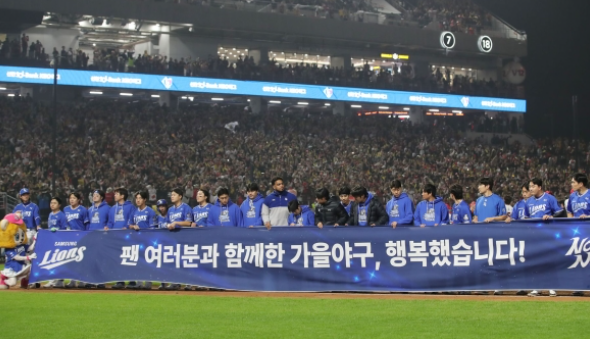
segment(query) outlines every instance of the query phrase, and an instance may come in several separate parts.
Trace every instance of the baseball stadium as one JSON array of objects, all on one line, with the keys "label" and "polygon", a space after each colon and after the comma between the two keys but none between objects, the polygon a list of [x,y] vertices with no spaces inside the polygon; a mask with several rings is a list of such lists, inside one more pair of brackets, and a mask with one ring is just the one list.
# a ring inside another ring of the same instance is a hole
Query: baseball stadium
[{"label": "baseball stadium", "polygon": [[584,338],[590,299],[590,140],[583,127],[589,123],[588,50],[579,47],[590,5],[569,6],[547,1],[463,0],[1,0],[0,5],[0,293],[3,334],[36,338]]}]

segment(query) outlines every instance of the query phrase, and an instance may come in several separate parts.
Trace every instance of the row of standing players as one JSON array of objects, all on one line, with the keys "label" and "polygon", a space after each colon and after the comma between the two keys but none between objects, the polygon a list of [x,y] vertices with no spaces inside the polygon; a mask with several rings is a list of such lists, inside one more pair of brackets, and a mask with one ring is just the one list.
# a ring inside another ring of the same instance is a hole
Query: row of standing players
[{"label": "row of standing players", "polygon": [[[477,199],[473,213],[463,198],[463,188],[459,185],[454,185],[450,188],[449,197],[454,203],[450,212],[433,184],[426,184],[423,189],[421,202],[415,207],[412,201],[403,190],[401,181],[395,180],[390,183],[392,198],[385,207],[365,188],[359,186],[352,189],[344,187],[339,190],[340,200],[323,187],[315,192],[317,204],[314,211],[307,205],[300,205],[295,196],[285,190],[283,178],[272,178],[273,192],[264,198],[260,193],[257,184],[249,184],[247,188],[247,198],[239,207],[230,200],[228,190],[224,188],[218,190],[216,204],[210,204],[210,193],[206,190],[199,190],[197,197],[197,206],[192,209],[182,201],[183,189],[174,189],[171,193],[171,206],[165,199],[157,200],[158,215],[148,205],[148,192],[135,193],[136,206],[127,200],[129,192],[123,188],[115,190],[115,205],[111,207],[106,204],[104,191],[97,190],[92,193],[93,203],[89,209],[81,206],[82,198],[81,193],[70,193],[69,204],[61,211],[62,200],[58,198],[51,198],[48,226],[52,231],[63,230],[94,230],[167,228],[171,230],[186,227],[249,227],[264,226],[269,229],[275,226],[323,227],[328,226],[367,226],[388,225],[392,227],[415,225],[421,227],[485,222],[486,223],[537,218],[547,220],[564,212],[553,195],[544,192],[542,179],[535,178],[522,185],[522,200],[515,205],[511,214],[507,214],[504,200],[493,192],[493,180],[486,178],[479,179],[478,190],[481,196]],[[588,177],[584,174],[575,174],[571,182],[573,192],[568,200],[566,208],[568,217],[583,218],[590,217],[590,195],[588,191]],[[38,207],[30,201],[30,191],[24,187],[20,192],[21,203],[13,211],[21,211],[25,223],[29,229],[39,229],[41,224]],[[177,289],[179,285],[171,285],[169,289]],[[354,202],[349,200],[350,195],[354,198]]]}]

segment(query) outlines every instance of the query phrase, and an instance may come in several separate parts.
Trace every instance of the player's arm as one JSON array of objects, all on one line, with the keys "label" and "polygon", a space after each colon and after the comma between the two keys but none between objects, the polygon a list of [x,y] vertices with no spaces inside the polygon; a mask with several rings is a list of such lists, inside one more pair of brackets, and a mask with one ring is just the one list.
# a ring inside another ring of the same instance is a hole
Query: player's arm
[{"label": "player's arm", "polygon": [[270,222],[270,209],[266,203],[265,201],[262,205],[262,207],[261,216],[264,223],[264,226],[268,228],[269,230],[271,226],[272,226]]},{"label": "player's arm", "polygon": [[38,206],[35,206],[34,210],[33,211],[33,218],[36,225],[35,224],[35,228],[38,230],[41,229],[41,219]]}]

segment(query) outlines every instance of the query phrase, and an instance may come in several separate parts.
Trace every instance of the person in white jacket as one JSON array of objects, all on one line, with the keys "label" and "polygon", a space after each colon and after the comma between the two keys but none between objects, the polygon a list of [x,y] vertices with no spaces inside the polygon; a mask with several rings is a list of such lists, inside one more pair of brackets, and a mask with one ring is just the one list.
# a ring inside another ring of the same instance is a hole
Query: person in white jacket
[{"label": "person in white jacket", "polygon": [[289,214],[288,205],[290,201],[297,199],[295,195],[286,191],[283,179],[279,177],[272,178],[272,186],[274,191],[266,197],[262,206],[262,219],[266,228],[269,229],[273,226],[288,226],[288,220]]}]

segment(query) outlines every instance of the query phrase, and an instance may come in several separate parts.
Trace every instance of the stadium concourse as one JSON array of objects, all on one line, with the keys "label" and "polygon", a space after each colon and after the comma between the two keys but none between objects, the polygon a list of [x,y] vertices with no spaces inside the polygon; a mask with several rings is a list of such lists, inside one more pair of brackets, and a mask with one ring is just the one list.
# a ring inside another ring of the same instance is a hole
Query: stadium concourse
[{"label": "stadium concourse", "polygon": [[[213,191],[221,187],[229,188],[231,198],[238,202],[242,201],[247,183],[259,183],[264,194],[271,189],[269,179],[275,176],[283,176],[287,188],[295,189],[304,203],[313,202],[315,188],[326,187],[335,195],[339,187],[362,185],[373,191],[381,201],[388,199],[390,181],[400,178],[407,192],[417,204],[425,182],[434,184],[441,195],[448,193],[450,186],[457,183],[465,187],[466,201],[471,202],[477,198],[476,182],[482,177],[492,177],[495,183],[494,190],[501,195],[519,199],[520,186],[533,177],[540,177],[559,200],[566,198],[570,190],[570,179],[575,172],[588,172],[588,145],[583,141],[541,139],[531,147],[499,140],[500,146],[464,139],[463,133],[472,126],[469,117],[450,119],[433,119],[422,125],[383,116],[335,116],[330,113],[316,113],[298,110],[292,112],[276,111],[253,115],[245,111],[243,106],[196,105],[181,107],[177,113],[149,102],[128,102],[109,100],[91,100],[59,105],[57,173],[51,173],[51,107],[27,98],[0,98],[0,111],[6,123],[2,124],[0,139],[0,190],[14,196],[21,187],[30,187],[34,201],[41,194],[50,190],[51,177],[55,175],[58,195],[63,197],[74,191],[82,191],[86,198],[91,190],[125,187],[133,192],[150,187],[157,190],[159,198],[165,198],[173,187],[183,187],[194,193],[199,186]],[[239,122],[235,134],[224,128],[226,123]]]},{"label": "stadium concourse", "polygon": [[124,72],[234,79],[351,87],[427,92],[481,96],[518,98],[522,96],[515,85],[491,79],[481,79],[455,74],[449,66],[441,71],[440,67],[432,69],[429,75],[417,75],[410,63],[400,63],[391,71],[383,69],[378,72],[372,70],[367,61],[362,67],[336,68],[315,64],[304,63],[282,64],[273,59],[266,63],[256,64],[252,57],[239,57],[236,62],[231,62],[225,57],[217,55],[204,58],[193,58],[188,56],[179,60],[160,55],[150,55],[145,51],[118,51],[95,47],[93,54],[93,62],[89,64],[90,57],[83,51],[48,45],[46,50],[42,41],[28,41],[28,37],[23,34],[20,40],[5,38],[0,49],[0,64],[37,67],[51,67],[53,58],[57,58],[60,68],[66,68]]}]

